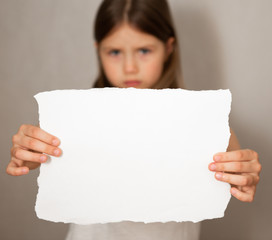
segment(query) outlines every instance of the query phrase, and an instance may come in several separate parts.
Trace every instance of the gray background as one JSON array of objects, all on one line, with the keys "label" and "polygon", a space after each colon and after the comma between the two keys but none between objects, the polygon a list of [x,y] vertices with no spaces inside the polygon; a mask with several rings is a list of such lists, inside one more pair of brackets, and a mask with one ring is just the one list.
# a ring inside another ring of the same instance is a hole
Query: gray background
[{"label": "gray background", "polygon": [[[247,240],[272,239],[271,202],[272,193],[270,185],[272,134],[271,92],[272,82],[271,64],[272,60],[272,14],[272,1],[268,0],[170,0],[181,45],[182,64],[186,86],[190,89],[207,89],[230,88],[233,94],[231,125],[236,132],[243,148],[252,148],[259,153],[263,169],[254,203],[242,203],[232,198],[224,219],[205,221],[203,225],[201,239],[240,239]],[[96,60],[92,37],[92,23],[99,1],[81,0],[23,0],[0,0],[0,110],[1,114],[0,209],[0,239],[6,240],[11,239],[32,240],[41,239],[63,239],[67,230],[67,225],[47,222],[36,218],[34,208],[37,189],[36,179],[39,171],[34,171],[24,177],[13,177],[6,175],[5,169],[10,157],[11,138],[22,123],[38,124],[37,105],[33,97],[37,92],[56,89],[90,88],[96,74]]]}]

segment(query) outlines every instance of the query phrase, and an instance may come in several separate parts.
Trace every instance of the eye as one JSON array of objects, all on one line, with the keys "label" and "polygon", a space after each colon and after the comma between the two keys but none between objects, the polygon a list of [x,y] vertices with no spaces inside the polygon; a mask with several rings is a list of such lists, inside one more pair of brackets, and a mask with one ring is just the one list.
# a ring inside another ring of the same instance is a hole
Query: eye
[{"label": "eye", "polygon": [[141,48],[140,50],[139,48],[139,53],[145,55],[151,52],[151,50],[146,48]]},{"label": "eye", "polygon": [[120,54],[120,50],[116,49],[112,49],[114,50],[109,51],[109,55],[114,56],[118,56]]}]

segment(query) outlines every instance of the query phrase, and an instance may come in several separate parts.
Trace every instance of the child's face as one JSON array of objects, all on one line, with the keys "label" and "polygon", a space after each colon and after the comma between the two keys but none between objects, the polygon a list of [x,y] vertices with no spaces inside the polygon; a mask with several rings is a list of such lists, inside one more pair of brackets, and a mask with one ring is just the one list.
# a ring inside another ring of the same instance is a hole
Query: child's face
[{"label": "child's face", "polygon": [[142,32],[126,24],[123,24],[110,34],[110,35],[103,39],[99,46],[99,53],[102,65],[107,78],[113,86],[123,88],[131,87],[140,88],[150,88],[159,80],[163,71],[164,63],[171,52],[174,39],[169,39],[167,44],[165,44],[154,36]]}]

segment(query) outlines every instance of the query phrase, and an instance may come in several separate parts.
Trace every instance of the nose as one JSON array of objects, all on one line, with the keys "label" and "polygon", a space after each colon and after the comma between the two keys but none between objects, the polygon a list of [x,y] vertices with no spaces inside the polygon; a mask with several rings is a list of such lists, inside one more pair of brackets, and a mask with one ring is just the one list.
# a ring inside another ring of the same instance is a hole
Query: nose
[{"label": "nose", "polygon": [[138,66],[136,58],[132,55],[130,54],[126,56],[124,60],[124,72],[128,74],[132,73],[136,73],[138,70]]}]

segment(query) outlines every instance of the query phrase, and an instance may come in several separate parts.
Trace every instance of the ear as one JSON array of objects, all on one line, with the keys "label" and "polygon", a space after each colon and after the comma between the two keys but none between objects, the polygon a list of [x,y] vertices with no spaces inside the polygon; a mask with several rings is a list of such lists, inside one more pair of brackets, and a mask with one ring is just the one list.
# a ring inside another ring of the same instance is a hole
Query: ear
[{"label": "ear", "polygon": [[173,37],[171,37],[167,40],[166,45],[166,60],[167,60],[169,56],[170,56],[174,49],[175,38]]},{"label": "ear", "polygon": [[98,48],[98,43],[96,42],[94,42],[94,46],[97,50]]}]

